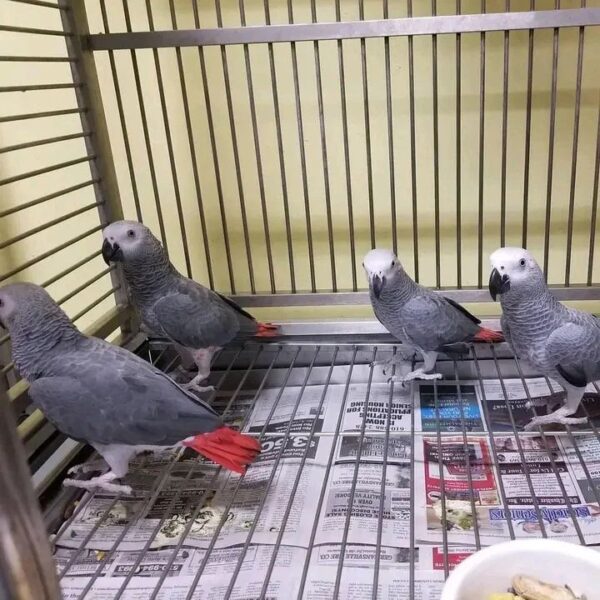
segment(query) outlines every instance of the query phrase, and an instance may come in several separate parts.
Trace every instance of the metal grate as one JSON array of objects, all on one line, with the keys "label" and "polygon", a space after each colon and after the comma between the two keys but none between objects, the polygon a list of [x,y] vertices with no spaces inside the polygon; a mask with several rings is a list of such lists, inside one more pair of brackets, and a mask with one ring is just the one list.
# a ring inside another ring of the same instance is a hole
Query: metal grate
[{"label": "metal grate", "polygon": [[[475,346],[469,358],[438,363],[445,379],[406,389],[387,383],[379,368],[369,364],[396,352],[393,343],[351,345],[333,336],[316,343],[291,339],[289,344],[257,345],[223,351],[211,377],[216,386],[211,402],[229,421],[245,428],[260,410],[264,417],[248,431],[262,441],[264,460],[250,467],[245,476],[230,475],[225,484],[218,469],[176,453],[164,461],[110,544],[102,536],[123,498],[106,499],[103,510],[87,528],[73,525],[89,506],[83,501],[53,539],[57,549],[66,544],[73,549],[58,560],[61,579],[73,598],[92,598],[109,588],[117,599],[138,593],[158,599],[173,591],[173,564],[180,565],[182,552],[197,553],[193,574],[181,575],[177,589],[182,598],[314,598],[318,590],[330,597],[347,597],[352,585],[358,598],[379,597],[393,579],[404,584],[410,598],[418,597],[425,582],[439,590],[456,557],[488,544],[490,534],[498,541],[527,535],[548,536],[562,535],[580,544],[598,544],[600,531],[589,511],[600,504],[600,442],[599,425],[600,389],[587,394],[582,410],[591,418],[589,427],[525,433],[522,428],[531,415],[523,401],[538,396],[539,380],[502,347]],[[422,541],[425,514],[432,509],[423,503],[424,446],[437,461],[428,462],[440,487],[441,514],[437,526],[438,543]],[[451,515],[456,495],[456,475],[449,466],[462,467],[463,499],[477,517],[457,543]],[[495,471],[497,510],[508,515],[503,531],[491,532],[479,483],[487,471]],[[137,542],[142,551],[125,554],[120,546],[149,512],[153,518]],[[228,521],[240,510],[248,525],[236,538],[225,561],[223,545],[229,539]],[[197,549],[198,533],[189,533],[208,506],[219,516]],[[398,536],[396,570],[388,565],[391,523],[404,519],[405,538]],[[165,526],[175,516],[185,516],[167,548],[157,549]],[[482,407],[481,420],[496,425],[482,432],[473,411],[472,386],[477,388]],[[153,360],[171,369],[168,346],[149,351]],[[121,577],[102,576],[119,555],[126,568]],[[345,498],[338,516],[332,517],[332,489]],[[426,552],[439,553],[433,574],[424,571]],[[178,469],[179,490],[164,493],[172,470]],[[141,576],[143,565],[154,564],[159,576],[150,581]],[[205,484],[191,494],[185,483],[198,477],[202,472]],[[248,587],[249,568],[258,571],[261,585]],[[498,477],[498,471],[516,467],[505,455],[510,454],[522,468]],[[485,382],[496,384],[495,399],[486,398]],[[306,486],[316,468],[319,484],[307,491]],[[575,472],[585,499],[571,489]],[[526,393],[516,401],[514,387],[520,380]],[[404,494],[396,509],[388,505],[393,494]],[[366,497],[370,497],[369,518],[360,513]],[[227,490],[214,505],[210,503],[215,490]],[[483,459],[472,452],[479,445],[488,449]],[[298,563],[287,572],[283,566],[291,556]],[[297,513],[302,504],[308,507],[299,526]],[[314,416],[303,421],[293,419],[299,411]],[[398,406],[406,413],[398,429]],[[357,553],[372,557],[358,565]],[[87,577],[81,569],[84,555],[87,559]],[[332,488],[332,481],[346,478],[344,483]],[[564,462],[563,443],[568,450],[568,463]],[[285,421],[278,411],[286,404]],[[393,480],[401,469],[402,483]],[[103,550],[90,556],[89,548]],[[290,579],[283,586],[282,572]]]}]

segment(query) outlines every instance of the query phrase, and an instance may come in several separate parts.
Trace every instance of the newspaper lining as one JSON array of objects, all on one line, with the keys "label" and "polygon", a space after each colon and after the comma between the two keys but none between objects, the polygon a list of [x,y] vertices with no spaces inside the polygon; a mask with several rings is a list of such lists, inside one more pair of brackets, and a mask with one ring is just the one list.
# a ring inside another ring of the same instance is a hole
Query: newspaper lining
[{"label": "newspaper lining", "polygon": [[[239,475],[223,473],[188,450],[172,468],[160,493],[150,502],[148,492],[173,459],[172,453],[137,457],[126,482],[136,490],[133,496],[118,499],[104,493],[84,497],[85,505],[58,540],[56,560],[60,571],[110,506],[109,516],[94,533],[62,582],[64,598],[77,598],[104,559],[106,563],[87,598],[110,599],[121,586],[151,535],[156,534],[122,597],[131,600],[150,596],[187,527],[188,533],[165,579],[158,598],[185,598],[215,534],[220,529],[193,599],[219,598],[225,593],[251,530],[253,534],[237,576],[232,599],[258,598],[268,574],[275,545],[278,549],[266,593],[266,598],[295,598],[302,584],[305,599],[331,598],[336,584],[342,539],[347,529],[340,597],[371,598],[377,545],[380,536],[379,598],[407,597],[413,567],[415,599],[439,598],[445,572],[474,551],[476,530],[482,546],[510,539],[510,527],[516,537],[541,537],[540,515],[546,535],[577,542],[574,515],[587,544],[600,544],[600,444],[593,434],[578,435],[576,448],[565,435],[513,436],[511,415],[519,428],[530,420],[526,392],[520,379],[502,381],[468,381],[436,383],[418,382],[413,391],[395,385],[391,412],[389,408],[390,386],[374,382],[370,389],[365,435],[361,442],[367,384],[350,385],[345,398],[345,385],[329,385],[319,412],[325,386],[307,386],[294,414],[301,387],[262,390],[244,430],[259,433],[268,421],[262,454],[238,486]],[[553,399],[545,379],[527,379],[530,397]],[[600,396],[590,387],[584,401],[589,405],[600,404]],[[414,543],[411,549],[411,489],[414,493]],[[108,560],[106,555],[129,525],[127,533]],[[387,447],[385,438],[388,414],[391,414]],[[597,489],[591,487],[582,460]],[[321,512],[314,524],[322,494]],[[449,544],[444,558],[444,538]],[[308,561],[305,582],[301,577]],[[512,410],[507,411],[505,393]],[[536,501],[532,497],[528,472]]]}]

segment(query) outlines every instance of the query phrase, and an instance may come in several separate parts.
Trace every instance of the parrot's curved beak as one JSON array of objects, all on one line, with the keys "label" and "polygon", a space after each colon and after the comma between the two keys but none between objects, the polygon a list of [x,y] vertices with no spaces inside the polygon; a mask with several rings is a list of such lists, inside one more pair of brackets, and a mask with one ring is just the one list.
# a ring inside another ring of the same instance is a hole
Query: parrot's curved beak
[{"label": "parrot's curved beak", "polygon": [[120,247],[117,243],[112,244],[107,240],[105,239],[102,246],[102,256],[104,260],[107,265],[111,262],[122,261],[123,257],[122,251]]},{"label": "parrot's curved beak", "polygon": [[386,282],[385,276],[373,275],[371,282],[373,293],[378,300],[384,287]]},{"label": "parrot's curved beak", "polygon": [[509,291],[510,287],[510,280],[507,274],[501,275],[498,270],[494,268],[491,273],[489,281],[489,287],[490,295],[495,302],[498,294],[503,294]]}]

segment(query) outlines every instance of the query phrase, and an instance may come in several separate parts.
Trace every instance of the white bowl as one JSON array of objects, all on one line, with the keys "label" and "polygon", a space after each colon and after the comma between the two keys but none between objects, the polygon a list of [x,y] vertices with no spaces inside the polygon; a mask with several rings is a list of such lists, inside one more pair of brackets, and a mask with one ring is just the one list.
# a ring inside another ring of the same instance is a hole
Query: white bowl
[{"label": "white bowl", "polygon": [[560,585],[568,585],[577,595],[585,595],[587,600],[600,600],[600,552],[580,545],[548,539],[530,539],[512,541],[494,545],[477,552],[458,565],[448,578],[440,600],[485,600],[493,593],[506,592],[511,585],[512,577],[519,574],[533,576],[545,582]]}]

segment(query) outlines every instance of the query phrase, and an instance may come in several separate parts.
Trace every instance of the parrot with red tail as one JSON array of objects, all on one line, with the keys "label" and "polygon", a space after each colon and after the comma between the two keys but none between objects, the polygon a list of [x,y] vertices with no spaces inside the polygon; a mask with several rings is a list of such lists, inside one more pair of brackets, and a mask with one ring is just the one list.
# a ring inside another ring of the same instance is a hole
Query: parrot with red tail
[{"label": "parrot with red tail", "polygon": [[424,362],[423,366],[405,375],[390,378],[403,383],[415,379],[440,379],[443,375],[433,372],[439,354],[460,355],[468,352],[468,342],[496,343],[504,341],[503,334],[480,326],[480,320],[454,301],[416,283],[406,272],[395,254],[391,250],[373,249],[364,258],[363,265],[368,279],[371,303],[376,316],[392,335],[401,340],[402,344],[395,357],[390,360],[376,362],[387,368],[418,353],[422,355]]},{"label": "parrot with red tail", "polygon": [[209,289],[179,273],[170,261],[160,242],[145,225],[134,221],[118,221],[112,223],[103,230],[102,256],[107,264],[116,262],[121,263],[133,302],[139,311],[143,324],[155,335],[169,339],[174,343],[183,358],[191,358],[198,368],[198,373],[185,387],[200,392],[214,389],[210,386],[200,385],[209,375],[213,355],[231,341],[252,338],[277,337],[277,326],[267,323],[261,323],[229,298]]},{"label": "parrot with red tail", "polygon": [[[32,401],[55,427],[73,439],[90,444],[103,458],[109,468],[104,473],[89,480],[65,479],[63,485],[87,489],[99,488],[112,493],[132,493],[132,487],[116,482],[127,474],[130,458],[143,451],[174,447],[189,447],[214,462],[238,473],[243,473],[261,451],[259,440],[226,427],[211,406],[184,389],[157,368],[127,350],[81,333],[42,287],[25,283],[17,283],[0,288],[0,324],[10,332],[13,358],[18,371],[30,384],[28,393]],[[71,468],[69,473],[96,471],[97,467],[88,463]]]}]

